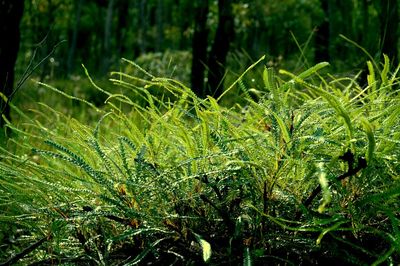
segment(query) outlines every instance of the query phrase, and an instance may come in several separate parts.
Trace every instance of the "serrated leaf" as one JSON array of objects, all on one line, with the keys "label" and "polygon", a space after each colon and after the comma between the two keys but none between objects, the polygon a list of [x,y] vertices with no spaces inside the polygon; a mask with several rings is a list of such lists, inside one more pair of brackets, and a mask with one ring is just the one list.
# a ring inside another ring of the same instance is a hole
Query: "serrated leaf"
[{"label": "serrated leaf", "polygon": [[275,73],[273,68],[265,68],[263,72],[263,76],[264,86],[269,90],[274,93],[277,89],[276,82],[276,78]]},{"label": "serrated leaf", "polygon": [[381,77],[383,85],[387,85],[388,83],[388,76],[390,65],[390,61],[389,57],[385,54],[383,54],[384,58],[384,67],[381,73]]},{"label": "serrated leaf", "polygon": [[278,124],[281,131],[282,136],[286,144],[290,142],[290,135],[287,127],[283,121],[277,114],[273,113],[272,113]]},{"label": "serrated leaf", "polygon": [[368,148],[366,156],[367,162],[371,162],[372,158],[373,158],[373,154],[375,150],[376,143],[372,125],[371,124],[367,119],[363,117],[361,120],[361,122],[364,128],[365,132],[367,136],[368,142]]},{"label": "serrated leaf", "polygon": [[369,88],[370,86],[370,91],[373,93],[375,93],[377,88],[376,87],[375,71],[372,63],[370,62],[372,61],[367,61],[367,65],[369,73],[367,76],[367,81]]}]

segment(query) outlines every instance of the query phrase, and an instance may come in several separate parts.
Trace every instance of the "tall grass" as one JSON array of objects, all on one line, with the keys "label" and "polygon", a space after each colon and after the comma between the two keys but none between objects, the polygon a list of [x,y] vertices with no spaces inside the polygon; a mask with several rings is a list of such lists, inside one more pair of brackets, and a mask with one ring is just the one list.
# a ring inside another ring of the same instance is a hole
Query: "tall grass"
[{"label": "tall grass", "polygon": [[[351,77],[335,78],[318,73],[329,64],[321,63],[297,75],[282,70],[278,72],[268,67],[258,79],[262,89],[247,88],[243,80],[254,64],[229,89],[242,91],[245,104],[227,107],[220,104],[221,99],[200,99],[185,85],[169,78],[156,78],[132,62],[125,62],[145,74],[140,78],[116,71],[111,80],[121,93],[110,92],[89,79],[106,100],[106,105],[100,109],[85,99],[77,99],[100,117],[95,124],[68,116],[44,103],[38,104],[33,115],[22,115],[18,124],[8,124],[14,133],[7,149],[2,150],[0,165],[1,214],[0,218],[1,238],[0,259],[5,264],[41,264],[132,265],[146,263],[181,264],[243,264],[248,265],[266,263],[296,264],[327,263],[333,260],[345,264],[399,263],[399,155],[400,147],[398,79],[398,69],[390,70],[387,59],[380,69],[369,63],[368,87],[362,88]],[[46,88],[59,93],[57,88],[42,84]],[[166,92],[162,98],[159,93],[151,94],[154,90]]]}]

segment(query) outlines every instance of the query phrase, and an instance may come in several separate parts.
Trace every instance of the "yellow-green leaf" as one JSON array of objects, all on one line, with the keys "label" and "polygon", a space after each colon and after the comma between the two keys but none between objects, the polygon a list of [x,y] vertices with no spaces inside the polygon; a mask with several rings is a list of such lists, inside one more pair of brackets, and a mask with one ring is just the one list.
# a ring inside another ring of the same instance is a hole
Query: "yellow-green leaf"
[{"label": "yellow-green leaf", "polygon": [[211,245],[199,235],[195,233],[193,233],[195,236],[202,249],[203,257],[204,262],[206,262],[211,258],[212,252]]}]

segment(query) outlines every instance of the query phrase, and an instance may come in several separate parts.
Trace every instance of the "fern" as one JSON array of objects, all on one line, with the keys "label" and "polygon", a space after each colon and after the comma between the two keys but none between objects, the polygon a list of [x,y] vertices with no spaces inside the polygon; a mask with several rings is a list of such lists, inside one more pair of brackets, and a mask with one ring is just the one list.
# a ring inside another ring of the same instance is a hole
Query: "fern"
[{"label": "fern", "polygon": [[[321,74],[328,64],[320,63],[297,74],[264,68],[257,78],[258,88],[264,88],[264,96],[254,100],[244,80],[259,62],[252,65],[223,94],[236,90],[247,97],[245,105],[223,106],[218,98],[199,99],[183,84],[167,78],[157,78],[142,69],[144,78],[118,72],[112,82],[121,90],[116,93],[105,90],[88,77],[99,92],[107,97],[106,106],[99,110],[81,100],[90,111],[75,119],[44,104],[37,105],[38,110],[20,118],[22,123],[10,125],[16,134],[0,157],[0,205],[3,211],[0,217],[0,240],[15,239],[13,245],[0,245],[1,262],[13,252],[18,252],[47,233],[53,236],[18,263],[29,264],[40,263],[40,259],[91,258],[89,263],[107,265],[118,264],[164,263],[170,260],[176,263],[202,264],[206,261],[217,264],[263,264],[273,256],[288,264],[296,264],[304,254],[335,259],[346,257],[348,261],[366,264],[395,262],[399,259],[398,179],[400,169],[399,98],[396,89],[398,67],[392,73],[386,57],[381,70],[371,60],[368,89],[361,89],[352,77],[338,77]],[[80,122],[87,113],[92,113],[90,121]],[[126,62],[136,68],[135,63]]]},{"label": "fern", "polygon": [[124,143],[129,143],[128,145],[134,150],[136,150],[136,148],[134,144],[127,138],[121,137],[118,138],[119,144],[119,150],[122,160],[123,167],[127,175],[128,180],[134,180],[134,176],[132,170],[132,169],[129,165],[125,147]]}]

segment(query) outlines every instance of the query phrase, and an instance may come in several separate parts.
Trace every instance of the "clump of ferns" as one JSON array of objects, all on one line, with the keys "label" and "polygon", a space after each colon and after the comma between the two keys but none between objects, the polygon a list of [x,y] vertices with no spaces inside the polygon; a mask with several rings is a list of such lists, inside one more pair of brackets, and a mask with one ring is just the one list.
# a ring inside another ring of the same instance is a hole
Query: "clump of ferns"
[{"label": "clump of ferns", "polygon": [[64,146],[53,141],[45,141],[48,145],[57,151],[41,150],[34,150],[34,152],[44,156],[64,161],[72,165],[81,170],[83,175],[90,177],[94,183],[84,183],[91,192],[96,196],[94,200],[90,195],[81,195],[86,201],[83,210],[128,226],[137,226],[141,217],[142,212],[139,212],[139,205],[147,192],[145,184],[151,184],[151,178],[156,174],[152,166],[143,160],[143,155],[139,152],[132,165],[129,164],[124,145],[132,146],[131,142],[124,138],[120,138],[120,152],[122,159],[122,163],[118,162],[106,153],[95,138],[88,140],[88,146],[93,152],[92,156],[98,157],[97,165],[92,165],[88,163],[86,159]]},{"label": "clump of ferns", "polygon": [[[355,167],[363,171],[347,176],[349,180],[349,185],[343,186],[339,185],[336,189],[341,190],[340,194],[343,198],[342,209],[336,209],[337,213],[347,213],[354,224],[362,224],[368,216],[361,210],[353,207],[359,205],[360,198],[365,198],[360,202],[368,202],[366,199],[374,196],[369,195],[375,190],[382,192],[382,186],[376,186],[376,181],[380,179],[382,183],[385,183],[384,192],[387,188],[387,181],[391,182],[385,178],[391,175],[387,175],[388,171],[383,169],[377,171],[377,165],[381,164],[385,165],[384,161],[388,159],[380,158],[379,142],[375,143],[381,132],[379,129],[374,130],[373,126],[380,115],[375,114],[375,116],[369,117],[370,122],[365,118],[359,118],[360,111],[349,105],[343,108],[343,104],[335,100],[335,96],[319,91],[328,102],[331,108],[343,118],[348,131],[341,130],[341,126],[334,126],[332,132],[337,132],[329,136],[325,139],[335,140],[333,148],[328,154],[333,159],[339,157],[338,152],[342,153],[347,146],[342,144],[347,142],[352,151],[347,154],[351,157],[347,159],[343,157],[344,168],[340,171],[354,172],[349,170]],[[336,125],[328,116],[325,120],[328,126]],[[362,156],[366,157],[368,164],[361,167],[360,162],[362,162]],[[333,177],[338,175],[338,170],[329,174]],[[391,200],[390,193],[383,192],[387,196],[387,200]],[[336,197],[335,201],[339,203],[341,199]],[[362,109],[367,109],[369,104],[366,104]],[[388,152],[393,155],[393,151],[386,150]],[[381,209],[374,205],[373,209]],[[333,205],[331,210],[335,210],[335,205]],[[394,110],[393,105],[388,108]],[[329,168],[333,169],[334,164]],[[376,144],[379,145],[376,150]],[[330,150],[325,148],[324,151]],[[385,126],[382,128],[389,128]],[[386,179],[386,181],[381,180]]]},{"label": "clump of ferns", "polygon": [[[325,234],[339,238],[342,229],[350,231],[358,237],[361,231],[384,234],[386,240],[399,235],[392,228],[398,228],[397,198],[398,186],[390,187],[399,172],[398,98],[388,102],[388,109],[383,108],[381,90],[373,87],[375,83],[370,78],[369,89],[376,90],[370,98],[363,95],[364,105],[357,105],[357,99],[331,87],[325,83],[319,87],[304,80],[326,64],[321,64],[296,76],[289,74],[290,81],[284,82],[276,77],[273,70],[267,69],[262,73],[266,90],[257,101],[248,94],[246,107],[242,110],[222,108],[213,98],[200,103],[198,99],[189,104],[183,100],[174,104],[160,104],[165,110],[161,112],[155,104],[156,100],[144,92],[150,106],[146,109],[138,109],[146,125],[137,127],[121,114],[116,115],[117,119],[123,118],[126,136],[107,140],[100,135],[97,127],[85,142],[78,138],[75,143],[66,143],[64,138],[46,142],[50,149],[34,151],[52,160],[66,162],[63,175],[66,181],[64,186],[53,184],[52,188],[64,191],[69,179],[73,179],[75,187],[82,183],[86,190],[70,190],[61,200],[76,199],[73,204],[59,205],[51,212],[61,221],[68,221],[71,234],[86,254],[110,254],[128,247],[134,254],[150,250],[178,252],[178,247],[192,255],[191,244],[197,233],[217,245],[216,254],[241,254],[244,246],[263,248],[267,245],[283,245],[284,241],[267,242],[264,236],[289,235],[305,239],[314,234],[320,243]],[[160,79],[153,84],[163,86],[173,86],[171,82]],[[321,186],[320,176],[327,178],[328,185]],[[361,169],[362,158],[368,161],[367,167]],[[308,196],[319,186],[317,196]],[[300,233],[303,228],[310,229],[310,233]],[[299,220],[293,215],[301,209]],[[243,91],[248,91],[244,84],[239,82]],[[345,177],[346,183],[336,178]],[[58,167],[53,161],[48,165]],[[345,236],[354,240],[350,233]],[[157,245],[164,248],[151,249]],[[47,180],[51,180],[49,170]],[[308,239],[310,246],[314,243]]]}]

